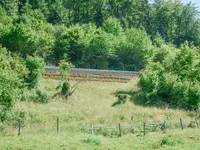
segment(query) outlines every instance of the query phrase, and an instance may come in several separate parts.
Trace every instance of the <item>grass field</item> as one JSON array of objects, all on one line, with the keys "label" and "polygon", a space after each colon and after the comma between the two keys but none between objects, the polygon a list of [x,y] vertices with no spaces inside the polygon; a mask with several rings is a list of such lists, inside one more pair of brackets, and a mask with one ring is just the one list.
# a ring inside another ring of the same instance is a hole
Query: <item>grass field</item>
[{"label": "grass field", "polygon": [[[18,102],[15,107],[22,119],[22,130],[21,137],[17,136],[17,121],[12,122],[2,130],[0,137],[0,150],[37,150],[50,149],[55,150],[59,149],[64,150],[121,150],[141,150],[145,149],[150,150],[156,149],[163,150],[170,150],[174,149],[179,150],[186,149],[196,150],[200,149],[200,129],[194,128],[185,128],[183,131],[178,127],[180,118],[187,120],[193,119],[196,113],[179,110],[153,108],[149,108],[135,105],[132,101],[128,101],[124,104],[117,105],[113,107],[112,106],[117,100],[116,93],[129,93],[131,96],[133,91],[137,90],[137,78],[133,78],[130,83],[114,83],[92,82],[84,82],[79,85],[76,91],[67,101],[59,98],[51,99],[48,104],[38,104],[30,102]],[[122,137],[112,136],[116,132],[114,129],[118,123],[122,123],[122,128],[126,125],[132,125],[145,122],[161,122],[163,121],[171,121],[177,124],[177,128],[172,130],[167,130],[166,133],[160,132],[148,132],[146,136],[144,136],[140,133],[133,134],[131,133],[123,134]],[[43,79],[40,84],[43,89],[48,92],[50,98],[55,92],[55,88],[59,82],[55,80],[49,80]],[[99,132],[104,134],[100,134],[90,135],[90,125],[93,122],[95,126],[103,126]],[[56,121],[57,117],[60,117],[60,135],[57,135],[56,126]],[[107,127],[114,128],[111,131]]]}]

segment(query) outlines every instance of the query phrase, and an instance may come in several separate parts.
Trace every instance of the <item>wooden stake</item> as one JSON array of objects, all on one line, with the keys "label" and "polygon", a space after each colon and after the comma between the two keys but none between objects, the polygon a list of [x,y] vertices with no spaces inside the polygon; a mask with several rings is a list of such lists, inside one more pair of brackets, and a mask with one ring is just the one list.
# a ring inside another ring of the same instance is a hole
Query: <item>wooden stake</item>
[{"label": "wooden stake", "polygon": [[19,119],[18,122],[18,136],[22,135],[21,134],[21,119]]},{"label": "wooden stake", "polygon": [[143,128],[143,133],[145,137],[146,134],[146,123],[144,123]]},{"label": "wooden stake", "polygon": [[166,121],[164,121],[164,128],[163,126],[164,130],[163,128],[165,134],[167,129],[166,125]]},{"label": "wooden stake", "polygon": [[92,122],[91,124],[91,135],[95,134],[94,133],[94,126]]},{"label": "wooden stake", "polygon": [[59,136],[60,132],[60,119],[61,118],[57,117],[57,133]]},{"label": "wooden stake", "polygon": [[133,121],[133,115],[131,118],[131,121]]},{"label": "wooden stake", "polygon": [[199,128],[199,124],[197,118],[195,116],[195,120],[197,127],[198,128]]},{"label": "wooden stake", "polygon": [[180,124],[182,131],[184,129],[183,126],[183,122],[181,118],[180,119]]},{"label": "wooden stake", "polygon": [[122,136],[121,125],[119,122],[119,137],[121,137]]}]

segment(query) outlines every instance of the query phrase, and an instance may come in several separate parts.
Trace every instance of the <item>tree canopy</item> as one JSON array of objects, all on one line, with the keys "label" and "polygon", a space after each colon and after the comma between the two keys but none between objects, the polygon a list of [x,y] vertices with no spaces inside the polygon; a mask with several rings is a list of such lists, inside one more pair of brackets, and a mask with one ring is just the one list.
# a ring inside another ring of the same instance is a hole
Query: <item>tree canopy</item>
[{"label": "tree canopy", "polygon": [[[0,3],[0,110],[0,120],[5,120],[6,115],[12,108],[16,99],[24,100],[31,99],[38,102],[46,103],[48,99],[46,94],[39,89],[38,83],[45,65],[48,64],[58,66],[60,61],[81,68],[108,69],[138,71],[143,70],[139,84],[139,94],[143,104],[147,105],[178,107],[188,109],[196,109],[200,107],[199,86],[200,79],[199,75],[200,65],[199,57],[200,37],[200,18],[199,13],[195,5],[191,3],[184,4],[179,0],[154,0],[153,2],[148,0],[11,0],[1,0]],[[26,95],[24,91],[28,91],[31,95]],[[16,91],[19,93],[17,96]]]},{"label": "tree canopy", "polygon": [[[28,55],[37,55],[45,59],[46,63],[57,65],[61,59],[66,59],[72,62],[76,67],[110,69],[139,70],[144,68],[144,64],[153,56],[152,48],[155,44],[154,42],[158,35],[167,43],[171,43],[178,47],[186,41],[193,43],[196,47],[200,45],[200,24],[199,13],[195,6],[191,3],[185,4],[178,0],[155,0],[153,3],[147,0],[70,0],[15,0],[11,1],[7,0],[1,0],[0,5],[0,43],[10,51],[17,53],[25,58]],[[152,42],[146,42],[151,40]],[[140,39],[141,37],[144,41]]]}]

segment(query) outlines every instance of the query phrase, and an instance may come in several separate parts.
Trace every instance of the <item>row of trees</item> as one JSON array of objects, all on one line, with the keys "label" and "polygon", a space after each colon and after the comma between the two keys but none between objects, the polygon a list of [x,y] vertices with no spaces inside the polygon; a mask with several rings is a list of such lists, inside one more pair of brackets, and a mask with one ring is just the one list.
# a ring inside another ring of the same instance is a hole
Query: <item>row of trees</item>
[{"label": "row of trees", "polygon": [[166,43],[172,43],[179,47],[185,41],[193,42],[197,47],[200,43],[200,24],[197,10],[194,5],[190,3],[186,5],[177,0],[156,0],[152,3],[147,0],[79,0],[75,1],[69,0],[16,0],[12,1],[6,0],[1,0],[0,5],[0,43],[10,51],[15,52],[24,57],[27,55],[38,55],[44,58],[46,62],[56,65],[62,59],[67,59],[73,63],[76,67],[92,68],[111,69],[138,70],[143,69],[146,61],[154,55],[152,46],[155,46],[155,40],[160,36]]},{"label": "row of trees", "polygon": [[[177,0],[156,0],[152,3],[147,0],[59,0],[0,0],[0,46],[0,77],[0,117],[1,121],[5,120],[8,113],[12,108],[16,99],[23,100],[32,100],[42,102],[47,102],[47,95],[42,92],[38,87],[38,81],[46,62],[55,65],[61,64],[64,75],[67,66],[72,63],[75,67],[109,69],[132,70],[139,70],[144,69],[144,73],[141,76],[139,84],[140,89],[138,95],[142,104],[161,106],[179,107],[189,109],[196,109],[200,106],[199,85],[200,80],[199,75],[199,51],[197,47],[200,46],[200,22],[197,9],[190,3],[186,5]],[[69,83],[64,77],[58,89],[61,90],[60,94],[66,97],[73,92],[73,88],[69,86]],[[181,46],[187,40],[189,44]],[[70,63],[66,62],[67,59]]]}]

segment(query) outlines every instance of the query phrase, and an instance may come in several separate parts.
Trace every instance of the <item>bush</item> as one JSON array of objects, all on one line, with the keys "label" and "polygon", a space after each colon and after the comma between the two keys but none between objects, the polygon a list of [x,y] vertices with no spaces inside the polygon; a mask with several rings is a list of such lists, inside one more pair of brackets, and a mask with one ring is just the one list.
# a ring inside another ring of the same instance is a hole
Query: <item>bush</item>
[{"label": "bush", "polygon": [[111,17],[110,17],[106,20],[105,20],[102,26],[102,28],[106,33],[110,33],[114,35],[118,35],[119,36],[122,32],[123,29],[122,28],[119,20],[115,19]]},{"label": "bush", "polygon": [[56,32],[55,37],[56,37],[54,50],[53,48],[54,53],[51,57],[55,59],[56,59],[56,61],[57,65],[59,61],[63,59],[69,59],[69,61],[78,66],[84,63],[83,61],[82,63],[82,56],[84,55],[84,51],[86,46],[88,42],[91,37],[87,35],[91,35],[93,33],[89,31],[93,29],[86,29],[90,27],[90,25],[85,26],[75,25],[68,28],[67,28],[64,26],[59,26],[56,28]]},{"label": "bush", "polygon": [[162,61],[154,62],[148,65],[146,69],[142,74],[140,78],[139,85],[140,88],[139,93],[140,98],[138,102],[144,105],[147,105],[163,107],[182,108],[192,110],[194,110],[200,107],[200,85],[199,87],[200,81],[200,62],[199,58],[200,56],[195,47],[189,47],[187,43],[185,43],[180,50],[171,47],[171,52],[166,53]]},{"label": "bush", "polygon": [[107,69],[109,65],[109,59],[114,53],[113,45],[112,40],[113,37],[112,34],[105,33],[104,31],[99,31],[99,33],[93,37],[89,43],[87,48],[86,49],[84,58],[85,64],[86,64],[88,68],[103,69]]},{"label": "bush", "polygon": [[7,115],[11,112],[16,100],[18,99],[23,87],[24,87],[24,78],[27,74],[27,71],[21,60],[16,56],[11,56],[11,54],[5,49],[1,47],[0,48],[0,92],[0,121],[4,121],[7,119]]},{"label": "bush", "polygon": [[40,90],[36,89],[30,89],[32,90],[25,88],[24,88],[20,99],[22,100],[20,101],[31,101],[37,103],[48,103],[48,95],[44,92]]},{"label": "bush", "polygon": [[71,70],[71,69],[73,66],[72,64],[64,60],[61,60],[59,64],[60,72],[60,79],[61,79],[59,84],[56,89],[59,91],[59,92],[54,95],[53,97],[54,97],[58,95],[59,95],[66,99],[72,94],[73,94],[73,93],[75,90],[76,85],[75,85],[72,87],[70,87],[69,78]]},{"label": "bush", "polygon": [[46,93],[41,91],[42,90],[37,90],[36,93],[37,96],[35,102],[44,103],[48,103],[48,97]]},{"label": "bush", "polygon": [[[10,51],[18,53],[22,56],[26,57],[26,55],[37,55],[44,58],[51,54],[54,44],[53,30],[53,26],[47,23],[43,15],[40,11],[41,10],[34,10],[30,9],[28,5],[27,6],[23,8],[21,15],[15,20],[14,25],[9,28],[9,32],[5,34],[3,34],[1,43]],[[1,29],[1,24],[0,27]]]},{"label": "bush", "polygon": [[153,46],[151,41],[147,34],[144,30],[138,29],[127,29],[125,32],[125,40],[121,39],[121,41],[116,48],[116,50],[115,54],[117,58],[116,59],[120,62],[117,67],[123,70],[140,70],[144,68],[146,64],[148,64],[153,58],[155,54],[155,50],[156,50]]},{"label": "bush", "polygon": [[9,31],[12,26],[12,18],[6,15],[6,11],[0,6],[0,41],[2,41],[1,37],[8,32],[9,32]]},{"label": "bush", "polygon": [[88,140],[83,140],[82,142],[89,144],[101,145],[101,142],[98,138],[90,137],[88,138],[86,139]]},{"label": "bush", "polygon": [[43,59],[39,57],[35,56],[36,57],[28,56],[26,60],[25,59],[25,64],[29,71],[29,73],[25,80],[28,85],[28,86],[30,89],[33,88],[37,88],[38,83],[41,76],[42,76],[42,71],[43,73],[45,64]]}]

